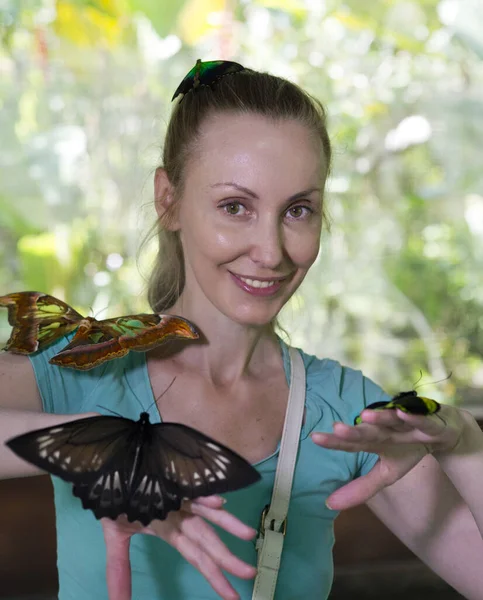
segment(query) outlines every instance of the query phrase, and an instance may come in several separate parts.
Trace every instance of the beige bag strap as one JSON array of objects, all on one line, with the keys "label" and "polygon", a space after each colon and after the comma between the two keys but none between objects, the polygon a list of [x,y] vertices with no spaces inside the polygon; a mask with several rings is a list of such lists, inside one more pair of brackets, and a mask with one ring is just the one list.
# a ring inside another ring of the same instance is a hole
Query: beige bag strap
[{"label": "beige bag strap", "polygon": [[262,513],[260,527],[256,544],[258,555],[258,571],[254,584],[252,600],[272,600],[274,596],[285,534],[287,527],[287,516],[291,493],[294,472],[304,411],[306,386],[305,379],[305,367],[300,353],[295,349],[290,347],[289,351],[291,367],[291,378],[289,395],[273,491],[270,505],[267,505]]}]

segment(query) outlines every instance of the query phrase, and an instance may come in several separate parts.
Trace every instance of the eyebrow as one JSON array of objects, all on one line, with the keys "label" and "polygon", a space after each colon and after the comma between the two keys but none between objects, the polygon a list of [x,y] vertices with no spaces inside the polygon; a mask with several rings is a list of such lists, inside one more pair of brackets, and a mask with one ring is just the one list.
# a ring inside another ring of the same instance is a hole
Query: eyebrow
[{"label": "eyebrow", "polygon": [[[259,197],[256,193],[249,189],[234,182],[221,182],[211,185],[212,189],[213,188],[230,186],[250,196],[255,199],[259,199]],[[289,199],[291,202],[307,196],[316,191],[320,193],[320,188],[314,187],[297,193],[291,196]]]}]

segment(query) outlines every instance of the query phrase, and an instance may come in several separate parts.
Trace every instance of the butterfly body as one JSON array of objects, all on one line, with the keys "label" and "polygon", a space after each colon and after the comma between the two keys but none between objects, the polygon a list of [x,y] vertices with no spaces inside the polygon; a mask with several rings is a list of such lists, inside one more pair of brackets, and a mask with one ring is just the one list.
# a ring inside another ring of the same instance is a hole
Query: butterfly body
[{"label": "butterfly body", "polygon": [[0,297],[0,305],[8,308],[8,319],[13,328],[4,350],[27,355],[44,348],[62,337],[75,332],[74,336],[68,345],[49,360],[51,364],[82,370],[90,369],[110,360],[124,356],[130,351],[146,351],[174,338],[197,339],[199,335],[193,324],[185,319],[172,315],[144,314],[123,316],[110,319],[100,320],[88,316],[84,317],[67,304],[52,296],[38,292],[19,292]]},{"label": "butterfly body", "polygon": [[148,413],[142,412],[138,421],[116,416],[98,416],[75,420],[64,424],[27,433],[5,442],[17,455],[40,468],[73,484],[73,494],[80,498],[84,508],[92,510],[96,518],[108,517],[114,519],[124,513],[130,522],[138,520],[145,526],[155,519],[165,519],[170,511],[179,510],[183,500],[235,490],[260,480],[258,472],[239,455],[193,428],[177,423],[165,423],[151,424]]},{"label": "butterfly body", "polygon": [[[397,393],[389,402],[377,402],[370,404],[365,408],[378,411],[385,410],[394,410],[398,409],[404,412],[412,414],[425,415],[433,414],[439,411],[441,405],[436,401],[429,398],[419,396],[415,390],[414,390]],[[363,422],[359,414],[354,421],[355,426]]]}]

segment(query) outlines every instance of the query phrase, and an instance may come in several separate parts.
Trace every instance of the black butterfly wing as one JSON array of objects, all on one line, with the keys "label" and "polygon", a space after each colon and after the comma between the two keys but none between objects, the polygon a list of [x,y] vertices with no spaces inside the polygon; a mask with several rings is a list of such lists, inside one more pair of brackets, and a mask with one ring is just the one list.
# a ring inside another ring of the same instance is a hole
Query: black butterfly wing
[{"label": "black butterfly wing", "polygon": [[130,522],[139,521],[146,526],[154,519],[164,520],[170,511],[175,511],[180,509],[183,496],[178,493],[175,487],[160,472],[159,465],[153,456],[148,451],[143,453],[143,458],[136,478],[129,487],[128,497],[123,511]]},{"label": "black butterfly wing", "polygon": [[110,469],[113,462],[119,461],[119,456],[126,456],[128,446],[135,444],[137,423],[129,419],[110,416],[96,416],[72,421],[52,427],[37,430],[12,438],[6,442],[7,446],[20,457],[40,468],[69,482],[76,483],[83,483]]},{"label": "black butterfly wing", "polygon": [[[419,397],[415,390],[411,390],[409,391],[401,392],[396,395],[389,401],[376,402],[369,405],[365,408],[375,410],[394,410],[399,409],[406,413],[420,415],[428,415],[433,414],[439,411],[441,406],[438,402],[432,399],[420,396]],[[355,426],[363,422],[359,414],[354,421]]]},{"label": "black butterfly wing", "polygon": [[439,411],[441,405],[436,401],[432,399],[424,397],[418,395],[416,391],[412,390],[407,392],[402,392],[396,395],[388,405],[389,408],[397,408],[411,414],[424,415],[428,415],[433,414]]},{"label": "black butterfly wing", "polygon": [[125,512],[129,521],[137,520],[146,525],[154,519],[165,519],[169,512],[179,509],[184,498],[188,499],[235,490],[251,484],[260,479],[258,472],[246,461],[228,448],[192,428],[174,423],[150,424],[146,414],[138,422],[119,417],[103,416],[81,419],[27,433],[9,440],[5,443],[20,457],[48,472],[74,484],[73,494],[81,499],[84,508],[92,510],[96,518],[109,517],[114,519]]},{"label": "black butterfly wing", "polygon": [[115,520],[119,515],[127,512],[127,499],[129,495],[128,485],[126,479],[126,472],[114,465],[113,468],[97,474],[94,477],[90,476],[84,480],[73,485],[73,495],[80,498],[84,509],[91,509],[97,519],[108,517]]},{"label": "black butterfly wing", "polygon": [[121,514],[127,512],[127,500],[129,496],[129,484],[133,477],[137,454],[141,446],[142,434],[140,423],[126,418],[106,416],[88,418],[72,421],[58,426],[46,428],[18,436],[5,443],[19,456],[50,473],[74,484],[72,493],[81,499],[84,508],[92,510],[96,518],[108,517],[115,519]]},{"label": "black butterfly wing", "polygon": [[259,473],[244,459],[233,451],[198,431],[182,424],[173,423],[149,424],[149,432],[144,442],[139,467],[136,471],[136,477],[130,489],[130,493],[126,508],[126,513],[129,521],[137,520],[146,525],[153,519],[165,519],[168,513],[180,508],[182,500],[232,491],[249,485],[261,479]]},{"label": "black butterfly wing", "polygon": [[188,499],[231,491],[245,487],[259,480],[260,476],[257,470],[238,454],[210,437],[193,428],[177,423],[163,423],[153,426],[156,443],[156,449],[159,448],[165,471],[165,478],[169,481]]}]

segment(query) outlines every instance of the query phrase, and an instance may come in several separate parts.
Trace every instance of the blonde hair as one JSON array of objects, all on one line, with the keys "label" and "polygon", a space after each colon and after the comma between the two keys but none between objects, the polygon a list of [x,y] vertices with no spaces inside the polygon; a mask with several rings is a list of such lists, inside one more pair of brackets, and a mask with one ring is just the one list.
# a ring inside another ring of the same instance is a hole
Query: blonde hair
[{"label": "blonde hair", "polygon": [[265,73],[249,70],[226,75],[210,86],[201,86],[187,93],[174,108],[166,132],[162,165],[175,192],[175,200],[170,208],[155,225],[159,247],[157,258],[148,282],[148,300],[153,311],[160,313],[171,307],[183,291],[185,280],[183,250],[178,231],[170,231],[168,227],[179,200],[183,194],[184,178],[188,162],[192,159],[200,138],[201,125],[209,117],[220,112],[251,113],[264,116],[272,120],[295,120],[306,126],[320,142],[325,164],[321,178],[324,184],[331,165],[331,146],[326,125],[326,114],[322,104],[296,85],[282,78]]}]

